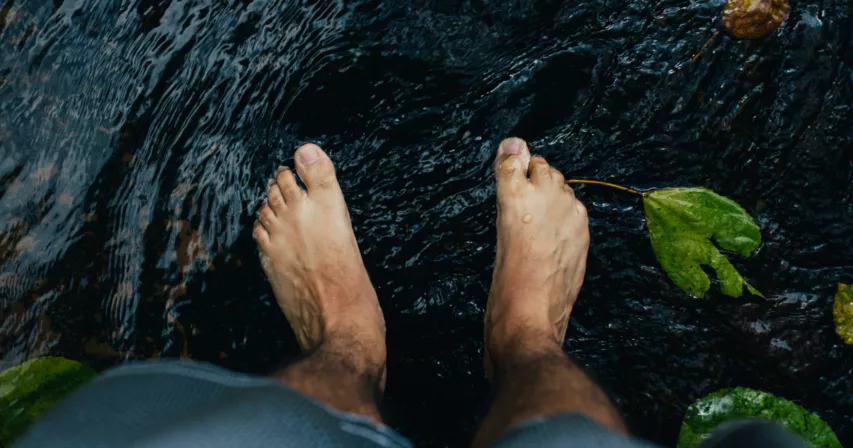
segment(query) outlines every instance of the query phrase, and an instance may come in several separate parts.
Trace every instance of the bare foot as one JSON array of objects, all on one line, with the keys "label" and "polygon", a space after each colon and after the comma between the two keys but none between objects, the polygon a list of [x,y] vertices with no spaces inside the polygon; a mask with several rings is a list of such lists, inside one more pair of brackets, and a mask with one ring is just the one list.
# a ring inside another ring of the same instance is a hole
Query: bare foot
[{"label": "bare foot", "polygon": [[526,142],[513,138],[501,142],[496,163],[498,216],[497,221],[497,256],[485,319],[485,368],[495,387],[494,400],[475,438],[473,447],[487,447],[527,421],[569,414],[579,414],[604,427],[620,433],[627,433],[618,412],[603,391],[567,356],[562,347],[572,309],[582,284],[589,242],[589,235],[586,209],[574,196],[560,172],[552,168],[541,157],[531,157]]},{"label": "bare foot", "polygon": [[586,208],[575,197],[572,189],[565,184],[564,176],[540,157],[531,157],[526,143],[522,139],[512,138],[501,142],[495,166],[497,181],[497,255],[492,285],[485,316],[485,365],[487,373],[491,376],[496,363],[508,356],[521,343],[541,343],[562,345],[566,332],[570,313],[583,283],[589,240]]},{"label": "bare foot", "polygon": [[308,190],[298,187],[291,169],[280,167],[275,179],[270,181],[267,202],[260,211],[253,233],[259,247],[262,266],[271,284],[278,303],[295,333],[304,353],[310,353],[324,343],[339,342],[343,351],[354,351],[351,347],[358,345],[359,359],[351,360],[357,364],[381,365],[384,371],[385,357],[385,324],[376,294],[363,264],[344,198],[338,183],[332,161],[317,145],[307,144],[298,149],[295,156],[296,171]]}]

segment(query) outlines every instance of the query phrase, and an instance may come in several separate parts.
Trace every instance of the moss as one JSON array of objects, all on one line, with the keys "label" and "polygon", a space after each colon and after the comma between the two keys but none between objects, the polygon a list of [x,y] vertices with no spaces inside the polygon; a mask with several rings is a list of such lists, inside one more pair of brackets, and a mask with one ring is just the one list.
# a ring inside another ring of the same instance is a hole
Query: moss
[{"label": "moss", "polygon": [[0,373],[0,444],[8,446],[45,412],[73,391],[87,382],[96,375],[92,369],[78,362],[59,357],[41,357],[23,363]]},{"label": "moss", "polygon": [[814,414],[792,402],[761,391],[744,388],[718,390],[697,401],[687,409],[677,443],[677,448],[698,447],[717,426],[732,420],[746,418],[757,418],[776,422],[800,437],[811,446],[818,448],[841,448],[841,444],[827,423]]}]

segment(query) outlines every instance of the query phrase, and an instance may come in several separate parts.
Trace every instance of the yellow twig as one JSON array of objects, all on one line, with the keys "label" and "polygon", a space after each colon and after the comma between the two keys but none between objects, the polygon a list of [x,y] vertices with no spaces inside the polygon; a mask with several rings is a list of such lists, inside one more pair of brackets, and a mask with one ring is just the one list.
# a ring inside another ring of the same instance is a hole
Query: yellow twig
[{"label": "yellow twig", "polygon": [[695,63],[701,56],[708,45],[719,35],[719,31],[717,31],[709,38],[697,54],[692,57],[691,62],[691,63]]},{"label": "yellow twig", "polygon": [[574,179],[570,179],[565,182],[568,184],[589,184],[605,186],[617,189],[623,191],[643,196],[645,196],[649,193],[638,190],[611,183],[595,180]]}]

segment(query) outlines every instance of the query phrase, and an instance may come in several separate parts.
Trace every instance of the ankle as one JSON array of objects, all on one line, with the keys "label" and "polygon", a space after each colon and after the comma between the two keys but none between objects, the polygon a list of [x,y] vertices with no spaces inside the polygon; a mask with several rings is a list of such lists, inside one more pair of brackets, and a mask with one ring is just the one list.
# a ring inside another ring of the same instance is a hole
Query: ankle
[{"label": "ankle", "polygon": [[327,330],[322,341],[313,352],[328,358],[340,360],[345,363],[349,369],[361,374],[374,375],[384,371],[387,358],[387,352],[384,335],[370,329],[351,326]]},{"label": "ankle", "polygon": [[294,390],[343,412],[365,415],[380,424],[381,420],[377,406],[384,392],[386,376],[384,340],[382,346],[366,347],[363,342],[349,341],[335,336],[324,340],[302,360],[275,374],[275,378]]},{"label": "ankle", "polygon": [[[346,301],[338,300],[332,301],[338,303],[333,307],[319,307],[313,324],[306,328],[311,331],[304,334],[296,333],[305,355],[322,349],[329,350],[338,350],[342,347],[341,352],[350,352],[353,346],[361,347],[358,351],[364,354],[367,358],[381,360],[384,364],[385,350],[385,324],[383,315],[374,293],[372,297],[350,299],[351,303],[340,303]],[[303,321],[310,320],[303,317]]]},{"label": "ankle", "polygon": [[519,326],[512,328],[503,328],[499,325],[493,325],[491,333],[486,335],[486,348],[488,352],[488,361],[490,365],[486,366],[487,372],[498,372],[505,366],[514,364],[525,363],[538,358],[563,354],[561,341],[556,341],[552,331],[527,325]]}]

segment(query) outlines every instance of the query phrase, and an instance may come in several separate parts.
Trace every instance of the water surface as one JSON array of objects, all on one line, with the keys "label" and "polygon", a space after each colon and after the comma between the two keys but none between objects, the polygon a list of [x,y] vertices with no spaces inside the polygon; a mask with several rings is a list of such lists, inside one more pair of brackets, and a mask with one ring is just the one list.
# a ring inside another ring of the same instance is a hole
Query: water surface
[{"label": "water surface", "polygon": [[260,269],[250,232],[268,178],[302,141],[321,143],[336,163],[366,263],[387,316],[390,361],[386,406],[390,423],[421,446],[463,446],[471,436],[489,395],[482,367],[481,323],[494,255],[494,187],[489,168],[498,141],[517,134],[569,176],[603,179],[643,189],[666,186],[706,186],[741,203],[761,226],[765,243],[752,259],[735,258],[737,267],[767,298],[725,298],[714,288],[705,301],[688,298],[661,272],[648,241],[640,202],[632,196],[595,187],[578,187],[577,194],[589,207],[592,242],[587,279],[569,328],[566,347],[607,386],[636,433],[657,442],[673,444],[686,406],[719,387],[752,386],[792,399],[826,419],[846,445],[853,444],[853,353],[834,333],[830,306],[837,281],[853,282],[853,20],[846,0],[797,0],[781,30],[758,42],[715,38],[696,62],[690,60],[719,26],[721,1],[530,1],[68,0],[38,1],[5,0],[0,5],[0,348],[3,367],[45,354],[62,355],[102,369],[128,360],[187,356],[244,372],[267,373],[296,354],[296,345]]}]

